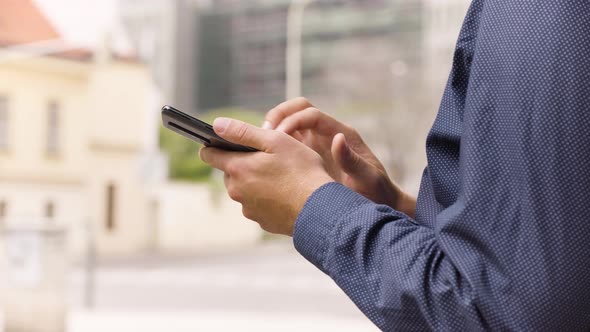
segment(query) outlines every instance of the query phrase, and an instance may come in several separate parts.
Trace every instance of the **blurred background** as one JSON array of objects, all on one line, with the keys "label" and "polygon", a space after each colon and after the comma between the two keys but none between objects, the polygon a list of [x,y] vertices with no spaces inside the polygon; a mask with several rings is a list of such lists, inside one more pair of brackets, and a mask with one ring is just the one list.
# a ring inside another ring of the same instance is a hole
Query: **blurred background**
[{"label": "blurred background", "polygon": [[221,175],[197,160],[198,145],[160,127],[159,108],[167,103],[209,121],[222,114],[260,125],[266,111],[286,99],[304,95],[320,109],[357,128],[388,169],[389,175],[415,195],[425,163],[425,137],[436,113],[451,66],[453,48],[470,0],[0,0],[0,303],[0,326],[9,331],[376,331],[332,281],[295,253],[290,239],[266,234],[254,223],[241,217],[241,206],[227,198]]}]

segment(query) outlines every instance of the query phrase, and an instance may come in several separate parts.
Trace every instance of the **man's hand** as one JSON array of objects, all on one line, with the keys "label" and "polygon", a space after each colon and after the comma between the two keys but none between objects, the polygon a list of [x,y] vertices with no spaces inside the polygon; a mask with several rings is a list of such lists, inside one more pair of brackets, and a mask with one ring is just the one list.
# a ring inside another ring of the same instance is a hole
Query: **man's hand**
[{"label": "man's hand", "polygon": [[333,180],[327,173],[322,158],[314,151],[285,133],[258,128],[240,121],[226,118],[217,118],[212,125],[218,135],[231,142],[256,148],[261,152],[231,152],[209,147],[202,148],[199,153],[202,160],[225,173],[225,183],[229,196],[234,200],[242,204],[242,212],[246,218],[256,221],[266,231],[292,236],[294,222],[309,196],[320,186]]},{"label": "man's hand", "polygon": [[414,218],[416,202],[414,198],[406,194],[394,183],[389,178],[384,167],[365,143],[355,129],[338,121],[314,107],[311,103],[304,98],[296,98],[283,103],[268,112],[263,127],[286,133],[295,138],[314,150],[322,156],[330,176],[339,182],[379,204],[386,204]]}]

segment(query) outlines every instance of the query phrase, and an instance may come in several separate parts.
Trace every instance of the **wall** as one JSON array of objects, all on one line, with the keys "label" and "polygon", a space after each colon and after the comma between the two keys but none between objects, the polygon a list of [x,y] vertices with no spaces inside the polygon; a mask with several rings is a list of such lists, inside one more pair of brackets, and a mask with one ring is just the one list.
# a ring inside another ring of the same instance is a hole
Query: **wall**
[{"label": "wall", "polygon": [[[41,57],[0,64],[0,93],[9,97],[9,150],[0,154],[0,199],[7,202],[7,223],[20,224],[46,223],[44,207],[50,200],[55,206],[54,222],[67,227],[69,231],[69,251],[75,256],[81,255],[85,249],[88,224],[91,223],[99,254],[104,255],[133,254],[147,249],[150,235],[146,228],[149,200],[144,168],[150,154],[158,153],[154,137],[158,133],[153,130],[156,113],[153,104],[151,79],[143,66],[137,63],[109,61],[105,57],[101,63],[68,61],[62,59]],[[53,100],[59,102],[59,152],[48,156],[46,149],[48,103]],[[104,225],[106,205],[106,187],[111,183],[116,185],[115,219],[117,223],[113,230],[107,230]]]},{"label": "wall", "polygon": [[258,224],[243,217],[241,213],[241,205],[229,199],[221,183],[218,190],[213,190],[209,184],[190,184],[174,182],[164,185],[159,191],[158,219],[160,220],[158,235],[158,245],[161,250],[172,252],[223,250],[253,244],[261,239],[262,231]]},{"label": "wall", "polygon": [[[10,178],[34,181],[47,180],[65,182],[79,182],[83,174],[85,158],[85,117],[87,103],[83,68],[74,65],[66,69],[62,68],[62,63],[56,62],[49,64],[34,60],[22,63],[0,65],[0,94],[8,96],[9,122],[9,150],[0,154],[0,179]],[[45,150],[48,102],[55,99],[60,105],[60,148],[57,155],[48,155]]]}]

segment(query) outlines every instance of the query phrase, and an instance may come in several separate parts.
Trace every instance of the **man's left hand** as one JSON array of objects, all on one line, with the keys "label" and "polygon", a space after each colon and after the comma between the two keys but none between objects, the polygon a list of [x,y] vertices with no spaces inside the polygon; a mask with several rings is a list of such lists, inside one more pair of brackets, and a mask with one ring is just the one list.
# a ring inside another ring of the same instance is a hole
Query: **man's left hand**
[{"label": "man's left hand", "polygon": [[226,118],[217,118],[212,125],[218,135],[231,142],[255,148],[260,152],[232,152],[210,147],[201,148],[200,155],[202,160],[225,173],[224,180],[229,196],[234,200],[242,204],[242,212],[246,218],[256,221],[265,231],[292,236],[294,223],[309,196],[320,186],[333,180],[327,173],[321,157],[314,151],[292,137],[282,132],[259,128],[237,120]]}]

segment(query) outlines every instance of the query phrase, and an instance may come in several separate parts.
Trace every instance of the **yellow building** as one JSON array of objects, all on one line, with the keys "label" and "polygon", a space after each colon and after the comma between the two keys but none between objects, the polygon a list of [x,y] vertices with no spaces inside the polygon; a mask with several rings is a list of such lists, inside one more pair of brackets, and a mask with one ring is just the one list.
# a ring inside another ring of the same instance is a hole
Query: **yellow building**
[{"label": "yellow building", "polygon": [[68,232],[68,250],[76,256],[82,254],[89,243],[94,243],[101,256],[136,254],[151,249],[180,252],[224,249],[254,243],[260,239],[261,231],[255,223],[244,222],[239,204],[230,201],[224,193],[216,195],[209,186],[167,182],[167,161],[158,148],[158,134],[160,101],[147,68],[136,60],[114,55],[105,47],[97,52],[66,48],[59,40],[59,36],[30,0],[4,1],[0,8],[0,137],[0,222],[9,227],[56,225],[64,227]]},{"label": "yellow building", "polygon": [[[153,246],[155,223],[153,209],[156,205],[150,197],[150,184],[166,175],[165,165],[157,149],[157,143],[155,91],[151,85],[151,79],[145,67],[136,61],[113,56],[106,50],[99,55],[83,50],[55,50],[59,36],[30,1],[7,2],[0,14],[3,24],[0,30],[0,108],[0,217],[7,226],[16,225],[54,223],[65,226],[70,232],[70,243],[75,251],[81,250],[85,241],[84,232],[90,224],[99,253],[132,253]],[[18,24],[14,17],[26,19],[26,25]],[[44,54],[43,47],[50,50]]]}]

